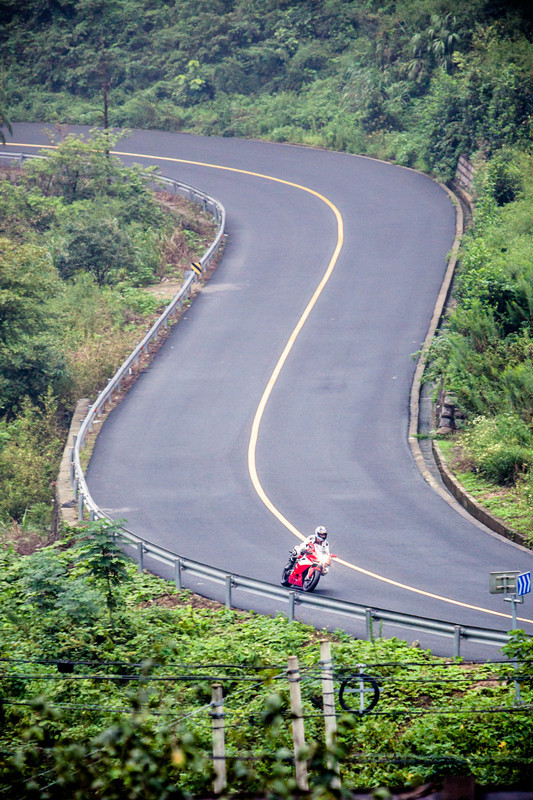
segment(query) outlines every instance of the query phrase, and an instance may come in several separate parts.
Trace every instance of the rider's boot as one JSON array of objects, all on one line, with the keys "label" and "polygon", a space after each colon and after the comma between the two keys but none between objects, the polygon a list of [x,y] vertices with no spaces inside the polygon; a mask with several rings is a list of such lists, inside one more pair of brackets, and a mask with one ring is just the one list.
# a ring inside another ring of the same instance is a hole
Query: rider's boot
[{"label": "rider's boot", "polygon": [[297,554],[292,551],[291,552],[285,569],[288,570],[292,570],[297,560]]}]

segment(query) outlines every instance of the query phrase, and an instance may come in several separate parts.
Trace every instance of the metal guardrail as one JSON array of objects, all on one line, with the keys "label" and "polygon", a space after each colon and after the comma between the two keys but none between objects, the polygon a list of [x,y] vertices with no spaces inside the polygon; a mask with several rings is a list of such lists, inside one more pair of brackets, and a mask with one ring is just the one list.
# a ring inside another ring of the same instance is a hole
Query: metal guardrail
[{"label": "metal guardrail", "polygon": [[[118,369],[92,405],[81,425],[78,433],[74,438],[74,446],[71,454],[70,475],[74,496],[78,503],[78,520],[83,520],[85,509],[92,519],[99,518],[109,518],[99,508],[92,498],[86,483],[80,459],[80,452],[83,448],[87,434],[92,432],[94,423],[104,411],[106,404],[112,402],[114,395],[122,390],[122,381],[132,375],[142,356],[148,353],[150,345],[167,329],[172,317],[180,313],[184,305],[190,298],[192,287],[201,277],[191,270],[186,274],[186,278],[179,291],[158,318],[142,340]],[[211,263],[222,243],[225,229],[225,209],[217,200],[189,185],[163,176],[158,176],[154,179],[155,187],[162,183],[172,194],[179,194],[191,202],[201,205],[204,211],[211,213],[218,225],[217,236],[200,260],[202,275]],[[0,159],[14,161],[21,165],[26,159],[43,158],[44,156],[20,153],[0,153]]]},{"label": "metal guardrail", "polygon": [[[469,626],[364,605],[290,590],[255,579],[235,574],[191,560],[149,542],[124,528],[118,538],[127,550],[132,550],[140,572],[144,569],[145,557],[172,568],[177,590],[183,589],[183,573],[225,586],[225,606],[232,609],[232,591],[237,590],[288,603],[288,621],[296,620],[296,606],[307,607],[364,621],[367,639],[373,639],[374,623],[384,623],[443,636],[453,640],[453,658],[460,657],[462,640],[502,647],[508,640],[507,633],[493,629]],[[114,393],[121,391],[121,382],[130,375],[142,356],[168,325],[172,316],[180,312],[184,302],[190,298],[192,285],[200,279],[191,270],[177,294],[142,340],[120,367],[94,402],[82,423],[71,452],[71,480],[74,496],[78,503],[78,517],[81,522],[87,513],[90,519],[111,519],[94,502],[87,486],[80,459],[80,453],[97,417],[102,415],[105,405],[112,401]],[[157,181],[162,183],[174,193],[179,193],[187,199],[198,204],[215,217],[218,227],[216,238],[200,260],[203,273],[221,246],[225,227],[225,209],[217,200],[193,187],[171,179],[158,176]],[[0,159],[22,162],[27,158],[43,157],[33,155],[0,153]]]},{"label": "metal guardrail", "polygon": [[[37,158],[44,158],[46,157],[34,154],[16,153],[6,152],[2,152],[0,155],[0,160],[11,162],[16,161],[20,165],[22,165],[24,161]],[[46,145],[43,145],[43,149],[45,149]]]},{"label": "metal guardrail", "polygon": [[463,625],[365,605],[286,589],[260,580],[230,573],[178,555],[145,540],[129,531],[124,530],[119,537],[123,545],[132,549],[140,572],[144,569],[146,557],[171,568],[177,590],[182,590],[184,573],[225,586],[225,606],[230,610],[233,606],[233,591],[239,590],[289,604],[287,615],[290,622],[296,620],[296,608],[300,606],[344,616],[364,622],[367,640],[373,639],[374,625],[383,623],[442,636],[453,640],[453,658],[460,657],[461,641],[467,641],[501,647],[509,640],[506,632],[480,627]]}]

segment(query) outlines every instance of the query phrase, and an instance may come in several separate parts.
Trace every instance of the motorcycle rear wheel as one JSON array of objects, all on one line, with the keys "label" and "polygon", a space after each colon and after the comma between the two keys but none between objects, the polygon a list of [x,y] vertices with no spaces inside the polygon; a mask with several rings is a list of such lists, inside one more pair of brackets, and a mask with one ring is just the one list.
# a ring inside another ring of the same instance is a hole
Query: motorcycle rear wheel
[{"label": "motorcycle rear wheel", "polygon": [[308,571],[303,579],[302,588],[304,592],[312,592],[316,587],[319,581],[320,577],[320,572],[316,569],[310,576]]}]

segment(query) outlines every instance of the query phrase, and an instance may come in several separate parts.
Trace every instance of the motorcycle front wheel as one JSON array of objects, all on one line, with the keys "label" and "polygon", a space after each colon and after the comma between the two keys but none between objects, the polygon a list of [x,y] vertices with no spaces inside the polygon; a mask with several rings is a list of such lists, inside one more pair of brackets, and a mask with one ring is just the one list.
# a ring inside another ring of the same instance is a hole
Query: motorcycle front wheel
[{"label": "motorcycle front wheel", "polygon": [[289,586],[289,580],[288,580],[292,570],[292,567],[288,566],[286,566],[283,571],[281,581],[281,585],[284,586]]},{"label": "motorcycle front wheel", "polygon": [[308,592],[312,592],[316,587],[319,581],[321,573],[317,570],[314,570],[310,576],[308,570],[303,580],[302,587],[303,591]]}]

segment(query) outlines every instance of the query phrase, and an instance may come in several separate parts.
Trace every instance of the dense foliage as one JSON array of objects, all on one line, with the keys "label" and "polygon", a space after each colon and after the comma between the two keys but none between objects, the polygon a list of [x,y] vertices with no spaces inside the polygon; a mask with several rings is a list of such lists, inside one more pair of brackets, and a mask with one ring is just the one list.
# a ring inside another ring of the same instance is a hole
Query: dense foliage
[{"label": "dense foliage", "polygon": [[417,164],[444,176],[452,175],[459,155],[481,150],[490,155],[504,145],[523,145],[530,142],[533,104],[530,88],[533,75],[532,26],[525,3],[493,0],[457,0],[452,7],[442,0],[389,2],[341,0],[127,0],[63,0],[57,2],[27,1],[22,8],[18,2],[3,2],[0,12],[0,38],[7,110],[13,119],[160,128],[232,136],[259,137],[310,144],[386,156],[404,164]]},{"label": "dense foliage", "polygon": [[[493,0],[435,0],[363,0],[27,0],[0,3],[0,139],[12,119],[144,127],[295,142],[376,155],[450,179],[462,153],[476,164],[475,219],[462,247],[452,313],[431,351],[429,376],[454,394],[468,421],[458,450],[460,463],[496,486],[516,487],[531,509],[533,494],[533,258],[531,137],[533,120],[533,28],[526,3]],[[293,790],[287,685],[282,681],[285,657],[295,651],[300,657],[313,789],[317,796],[331,791],[322,742],[317,633],[306,626],[210,607],[193,607],[191,597],[147,575],[137,576],[97,523],[89,530],[23,558],[5,545],[0,555],[1,773],[4,792],[16,787],[20,798],[174,797],[211,790],[209,698],[212,680],[222,679],[226,700],[232,788],[283,795]],[[12,519],[29,528],[46,523],[68,415],[76,399],[95,390],[123,358],[161,301],[142,290],[174,266],[176,251],[190,256],[189,244],[200,249],[207,229],[188,219],[188,229],[169,206],[155,201],[142,174],[108,157],[115,138],[106,130],[88,142],[73,136],[22,172],[8,169],[0,184],[0,522]],[[383,687],[380,705],[369,717],[342,717],[337,753],[346,787],[412,787],[452,770],[471,770],[481,783],[531,781],[531,641],[519,633],[506,652],[519,660],[524,708],[516,709],[510,666],[447,665],[398,641],[359,642],[341,634],[333,637],[336,675],[364,662]]]},{"label": "dense foliage", "polygon": [[208,219],[162,193],[158,199],[148,186],[154,175],[135,167],[126,167],[108,154],[117,137],[96,132],[88,140],[70,135],[47,153],[47,159],[34,159],[22,169],[6,168],[0,178],[0,523],[10,521],[49,524],[54,482],[71,411],[79,397],[94,395],[137,343],[148,322],[165,301],[141,287],[159,283],[163,276],[180,280],[191,256],[198,257],[214,232]]},{"label": "dense foliage", "polygon": [[[172,585],[147,574],[138,575],[109,537],[114,525],[99,522],[23,559],[8,548],[0,549],[0,688],[2,723],[0,738],[0,781],[22,798],[74,798],[178,797],[188,791],[201,796],[212,788],[210,699],[212,683],[222,681],[225,699],[226,738],[231,788],[287,796],[294,789],[288,683],[285,673],[288,655],[298,654],[302,678],[302,694],[312,782],[316,796],[331,794],[331,774],[325,768],[324,740],[318,642],[322,634],[303,624],[234,611],[175,590]],[[472,770],[481,784],[531,782],[533,766],[529,744],[532,733],[531,684],[522,682],[522,709],[515,705],[514,679],[530,673],[531,642],[518,634],[508,648],[519,669],[505,663],[478,665],[447,662],[397,640],[359,641],[339,632],[332,638],[336,688],[362,664],[381,686],[381,698],[373,713],[363,718],[344,712],[338,703],[339,727],[336,752],[345,787],[414,787],[450,772]]]},{"label": "dense foliage", "polygon": [[[462,154],[474,162],[477,174],[475,222],[463,245],[454,300],[457,306],[429,355],[433,362],[427,376],[454,393],[471,426],[461,445],[460,468],[473,470],[497,486],[517,487],[527,505],[533,494],[530,476],[533,461],[532,254],[531,208],[533,181],[530,155],[533,120],[533,21],[528,3],[491,0],[457,0],[452,7],[442,0],[389,2],[341,0],[218,0],[214,2],[173,0],[62,0],[56,3],[31,0],[22,7],[17,2],[4,2],[0,8],[3,90],[0,119],[41,120],[159,128],[231,136],[259,137],[373,154],[450,179]],[[58,158],[34,167],[30,194],[26,185],[4,189],[0,204],[5,216],[0,232],[9,235],[12,222],[40,235],[24,241],[41,247],[44,232],[55,269],[65,279],[92,276],[99,286],[150,282],[160,260],[161,239],[154,232],[153,208],[138,189],[138,176],[129,175],[130,189],[123,181],[108,180],[109,161],[93,162],[85,152],[86,185],[77,186],[77,176],[64,171]],[[16,347],[1,357],[6,361],[5,410],[15,403],[23,385],[33,402],[46,383],[56,388],[69,379],[68,357],[54,350],[54,333],[27,320],[25,375],[16,369],[21,356]],[[120,266],[129,263],[129,276]]]},{"label": "dense foliage", "polygon": [[[513,492],[516,513],[510,521],[531,542],[531,513],[533,490],[533,300],[531,285],[533,270],[533,228],[531,224],[531,207],[533,200],[533,162],[530,155],[516,150],[503,149],[490,160],[478,163],[475,190],[476,200],[473,223],[463,239],[450,314],[427,354],[429,363],[425,379],[446,387],[466,416],[466,426],[456,438],[456,446],[449,461],[460,474],[471,469],[484,482],[492,483],[493,494],[504,487]],[[504,508],[495,508],[496,515],[508,516]]]}]

